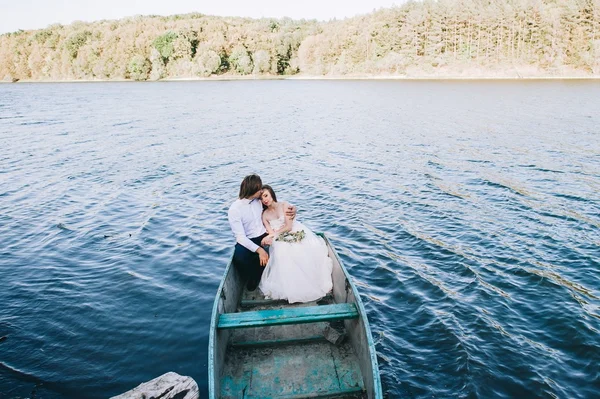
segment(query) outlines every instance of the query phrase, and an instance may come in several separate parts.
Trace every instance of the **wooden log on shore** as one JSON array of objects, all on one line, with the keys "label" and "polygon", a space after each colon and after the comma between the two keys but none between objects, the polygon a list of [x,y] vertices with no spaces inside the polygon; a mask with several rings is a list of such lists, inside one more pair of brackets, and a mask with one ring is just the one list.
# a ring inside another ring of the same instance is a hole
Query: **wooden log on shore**
[{"label": "wooden log on shore", "polygon": [[151,399],[155,398],[166,399],[199,399],[199,392],[197,384],[191,377],[183,376],[173,372],[169,372],[149,381],[141,384],[137,387],[120,395],[113,397],[109,399]]}]

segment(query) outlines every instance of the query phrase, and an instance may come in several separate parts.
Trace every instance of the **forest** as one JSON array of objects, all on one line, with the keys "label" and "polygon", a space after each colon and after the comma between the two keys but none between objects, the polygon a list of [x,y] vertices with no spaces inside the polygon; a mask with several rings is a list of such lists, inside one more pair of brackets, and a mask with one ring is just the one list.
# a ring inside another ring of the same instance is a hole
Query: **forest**
[{"label": "forest", "polygon": [[51,25],[44,29],[12,32],[0,35],[0,81],[142,80],[209,78],[302,76],[309,77],[375,77],[456,78],[598,77],[600,73],[600,0],[424,0],[406,2],[401,5],[346,19],[329,21],[208,16],[198,13],[168,16],[138,16],[109,21],[77,22],[67,25]]}]

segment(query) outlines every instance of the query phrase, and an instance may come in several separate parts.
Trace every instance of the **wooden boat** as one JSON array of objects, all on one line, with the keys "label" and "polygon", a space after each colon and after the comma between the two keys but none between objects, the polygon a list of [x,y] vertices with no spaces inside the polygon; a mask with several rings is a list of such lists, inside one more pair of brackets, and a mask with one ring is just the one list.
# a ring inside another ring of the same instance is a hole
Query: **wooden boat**
[{"label": "wooden boat", "polygon": [[330,242],[323,234],[319,234],[326,242],[333,265],[333,292],[319,301],[301,304],[289,304],[283,301],[265,299],[258,289],[248,293],[243,280],[230,260],[218,289],[213,308],[209,341],[209,399],[248,398],[357,398],[382,399],[382,391],[375,349],[364,307],[355,286]]}]

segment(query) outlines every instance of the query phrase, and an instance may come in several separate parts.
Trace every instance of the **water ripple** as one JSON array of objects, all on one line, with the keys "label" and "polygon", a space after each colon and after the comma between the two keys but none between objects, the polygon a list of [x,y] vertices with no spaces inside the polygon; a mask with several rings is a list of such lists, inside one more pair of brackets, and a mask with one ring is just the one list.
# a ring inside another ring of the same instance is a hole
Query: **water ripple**
[{"label": "water ripple", "polygon": [[[597,397],[600,359],[600,216],[600,143],[597,138],[597,82],[353,82],[249,81],[236,82],[3,85],[0,101],[0,279],[0,338],[0,397],[101,398],[118,394],[169,370],[194,377],[206,397],[208,326],[212,301],[233,244],[225,215],[244,175],[257,171],[283,198],[299,206],[299,218],[314,230],[327,232],[359,288],[371,323],[386,397],[507,397]],[[531,101],[531,92],[537,93],[545,101]]]}]

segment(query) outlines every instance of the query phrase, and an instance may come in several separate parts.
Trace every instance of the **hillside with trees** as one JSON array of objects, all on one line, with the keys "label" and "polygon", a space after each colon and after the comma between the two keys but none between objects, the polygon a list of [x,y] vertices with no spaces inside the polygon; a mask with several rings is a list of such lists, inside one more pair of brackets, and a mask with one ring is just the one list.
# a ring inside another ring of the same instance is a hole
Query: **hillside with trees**
[{"label": "hillside with trees", "polygon": [[165,17],[157,16],[140,16],[113,21],[79,22],[67,26],[53,25],[41,30],[21,31],[0,35],[0,80],[155,80],[169,78],[184,78],[244,76],[272,77],[284,75],[349,77],[357,76],[444,77],[600,77],[600,0],[424,0],[414,1],[352,18],[322,22],[314,20],[260,19],[209,16],[198,13]]}]

